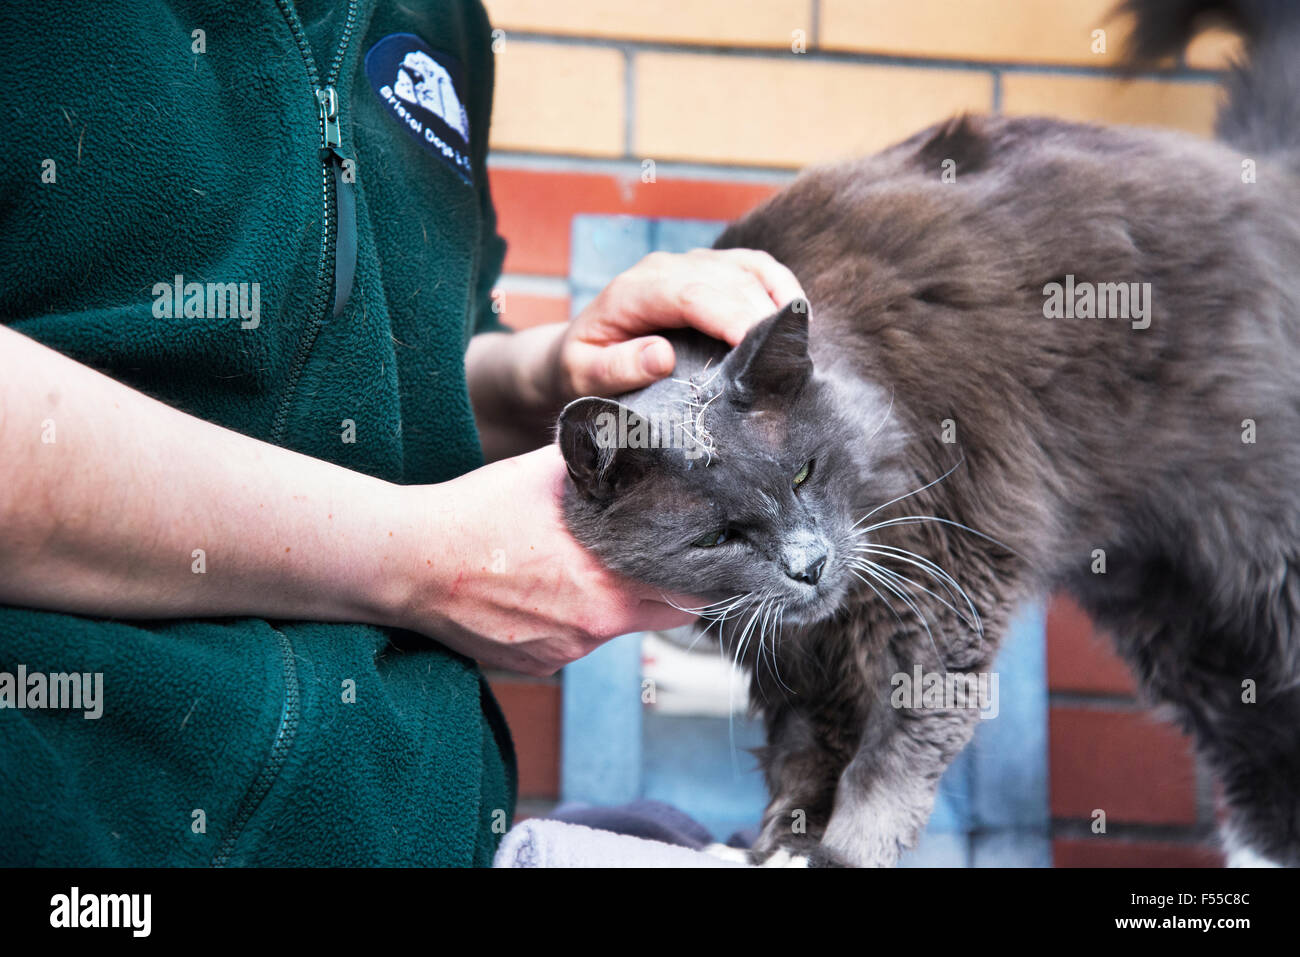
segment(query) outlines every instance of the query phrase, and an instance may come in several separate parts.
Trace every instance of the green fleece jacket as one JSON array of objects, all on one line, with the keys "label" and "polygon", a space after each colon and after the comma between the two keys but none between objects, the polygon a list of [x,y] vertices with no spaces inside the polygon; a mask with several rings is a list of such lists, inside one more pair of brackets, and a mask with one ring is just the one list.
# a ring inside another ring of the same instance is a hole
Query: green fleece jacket
[{"label": "green fleece jacket", "polygon": [[[493,77],[490,31],[482,6],[471,0],[258,0],[135,0],[114,4],[53,0],[0,9],[0,321],[145,393],[226,427],[394,482],[433,484],[482,464],[462,363],[470,335],[495,325],[489,295],[504,254],[487,187],[485,164]],[[474,663],[418,636],[365,626],[254,620],[114,621],[0,607],[0,674],[102,673],[102,717],[88,720],[81,711],[20,707],[0,694],[0,865],[485,865],[513,812],[516,770],[508,730]],[[207,562],[220,561],[221,542],[206,542]]]}]

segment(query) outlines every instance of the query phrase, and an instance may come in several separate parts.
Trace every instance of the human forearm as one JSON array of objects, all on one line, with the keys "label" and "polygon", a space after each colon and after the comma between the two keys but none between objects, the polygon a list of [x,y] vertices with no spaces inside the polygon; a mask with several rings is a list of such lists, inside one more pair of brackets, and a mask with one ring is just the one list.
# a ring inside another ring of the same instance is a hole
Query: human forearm
[{"label": "human forearm", "polygon": [[484,333],[472,338],[466,354],[466,372],[470,396],[485,458],[494,461],[540,447],[551,440],[551,428],[562,406],[554,373],[559,368],[558,351],[565,328],[563,323],[540,326],[516,333]]},{"label": "human forearm", "polygon": [[97,615],[135,617],[237,615],[383,622],[402,598],[398,577],[389,584],[384,565],[394,562],[407,518],[398,504],[399,490],[388,483],[252,439],[173,409],[0,326],[0,548],[0,602]]},{"label": "human forearm", "polygon": [[691,619],[657,594],[608,572],[565,531],[561,515],[565,468],[554,446],[436,485],[397,486],[252,439],[174,410],[0,325],[0,602],[90,615],[135,618],[238,616],[364,622],[416,630],[488,664],[547,674],[618,633],[677,625]]}]

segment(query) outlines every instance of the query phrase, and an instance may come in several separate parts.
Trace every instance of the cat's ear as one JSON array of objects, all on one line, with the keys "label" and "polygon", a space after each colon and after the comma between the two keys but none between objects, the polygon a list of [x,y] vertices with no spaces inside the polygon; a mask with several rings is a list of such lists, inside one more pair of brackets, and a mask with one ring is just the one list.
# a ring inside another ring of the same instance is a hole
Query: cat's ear
[{"label": "cat's ear", "polygon": [[795,299],[774,315],[753,327],[725,359],[724,368],[730,400],[739,407],[747,407],[763,397],[794,397],[812,376],[813,367],[808,348],[809,303],[803,299]]},{"label": "cat's ear", "polygon": [[651,434],[649,422],[625,405],[607,398],[587,397],[571,401],[561,413],[558,424],[558,442],[571,479],[580,493],[596,501],[608,501],[621,488],[640,477],[651,466],[653,450],[644,438]]},{"label": "cat's ear", "polygon": [[915,156],[926,173],[970,174],[983,169],[988,163],[992,151],[982,120],[963,113],[925,132],[917,138],[925,138]]}]

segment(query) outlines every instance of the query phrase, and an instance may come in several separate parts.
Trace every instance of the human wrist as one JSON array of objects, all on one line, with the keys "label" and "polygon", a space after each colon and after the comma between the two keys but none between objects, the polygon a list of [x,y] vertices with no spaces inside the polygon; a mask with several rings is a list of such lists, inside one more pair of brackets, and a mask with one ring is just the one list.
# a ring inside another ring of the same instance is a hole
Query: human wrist
[{"label": "human wrist", "polygon": [[572,395],[566,381],[562,358],[566,323],[553,323],[535,327],[516,334],[511,345],[514,351],[513,367],[516,375],[517,408],[531,421],[551,423]]},{"label": "human wrist", "polygon": [[566,400],[565,383],[561,359],[566,323],[553,323],[514,333],[487,333],[474,337],[466,354],[466,368],[471,401],[486,460],[493,461],[528,451],[549,441],[553,425]]},{"label": "human wrist", "polygon": [[[335,552],[335,568],[323,586],[342,607],[341,614],[344,618],[389,627],[407,627],[407,611],[417,587],[415,565],[424,533],[415,504],[414,490],[436,487],[404,486],[372,479],[361,489],[350,490],[348,498],[365,506],[359,511],[338,505],[334,516],[345,519],[337,530],[341,545]],[[350,514],[355,517],[350,522],[344,517]]]}]

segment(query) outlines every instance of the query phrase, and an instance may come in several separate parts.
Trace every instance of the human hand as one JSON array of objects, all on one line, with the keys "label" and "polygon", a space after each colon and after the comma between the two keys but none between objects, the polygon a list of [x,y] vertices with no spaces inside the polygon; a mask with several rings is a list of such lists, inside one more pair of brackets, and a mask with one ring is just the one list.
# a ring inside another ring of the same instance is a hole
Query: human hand
[{"label": "human hand", "polygon": [[546,364],[550,379],[543,389],[557,408],[582,395],[613,396],[646,386],[671,373],[675,362],[671,345],[656,331],[687,326],[736,346],[751,327],[804,293],[795,275],[766,252],[748,249],[698,249],[684,254],[652,253],[613,280],[565,329]]},{"label": "human hand", "polygon": [[[570,536],[563,523],[561,507],[566,469],[557,448],[550,446],[520,456],[504,459],[442,485],[407,487],[402,508],[415,519],[407,524],[409,539],[398,547],[404,598],[396,625],[426,634],[483,664],[535,675],[549,675],[616,635],[674,627],[691,622],[696,617],[671,606],[659,590],[630,581],[610,571]],[[681,606],[699,603],[684,596],[669,596]]]},{"label": "human hand", "polygon": [[658,331],[688,327],[736,345],[751,327],[804,293],[792,273],[765,252],[747,249],[699,250],[683,254],[653,253],[614,279],[572,322],[540,325],[515,333],[487,333],[473,337],[466,355],[467,381],[485,455],[492,461],[536,447],[545,438],[562,408],[573,399],[588,395],[614,396],[643,387],[670,374],[675,364],[672,346]]}]

